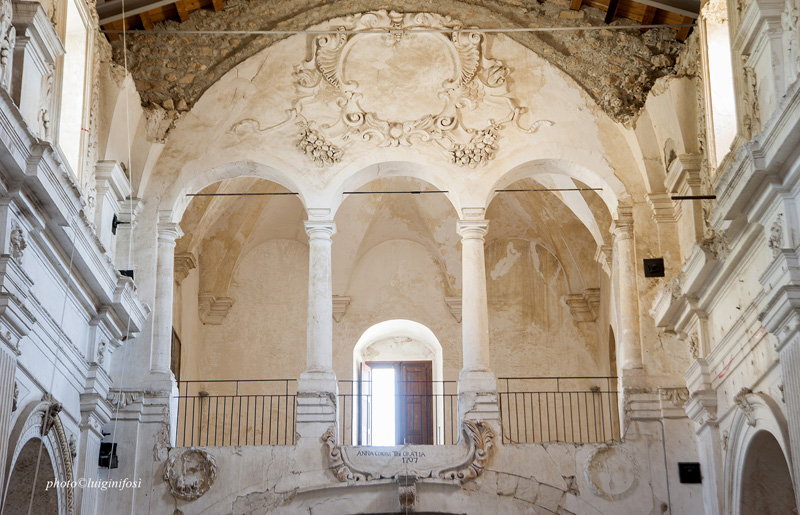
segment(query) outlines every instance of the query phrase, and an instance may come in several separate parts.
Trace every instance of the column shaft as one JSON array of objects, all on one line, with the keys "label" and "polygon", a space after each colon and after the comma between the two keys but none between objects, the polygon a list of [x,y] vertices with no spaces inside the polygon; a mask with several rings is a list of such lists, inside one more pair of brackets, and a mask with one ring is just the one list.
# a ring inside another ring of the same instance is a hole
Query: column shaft
[{"label": "column shaft", "polygon": [[615,252],[617,256],[618,270],[618,277],[619,313],[618,319],[619,323],[618,332],[620,354],[619,359],[619,366],[621,370],[641,369],[643,367],[640,337],[638,293],[636,275],[636,268],[633,232],[633,223],[632,218],[625,221],[617,221],[614,231]]},{"label": "column shaft", "polygon": [[172,336],[173,289],[174,279],[174,252],[176,244],[176,240],[182,236],[182,232],[178,224],[172,223],[158,223],[156,294],[153,337],[151,352],[151,372],[158,373],[170,373]]},{"label": "column shaft", "polygon": [[317,222],[307,221],[304,226],[309,237],[309,268],[307,338],[307,371],[332,371],[332,314],[331,237],[336,231],[334,222]]},{"label": "column shaft", "polygon": [[486,371],[490,369],[489,342],[488,303],[485,270],[484,237],[488,228],[488,221],[459,221],[457,230],[462,237],[462,326],[463,370],[468,371]]}]

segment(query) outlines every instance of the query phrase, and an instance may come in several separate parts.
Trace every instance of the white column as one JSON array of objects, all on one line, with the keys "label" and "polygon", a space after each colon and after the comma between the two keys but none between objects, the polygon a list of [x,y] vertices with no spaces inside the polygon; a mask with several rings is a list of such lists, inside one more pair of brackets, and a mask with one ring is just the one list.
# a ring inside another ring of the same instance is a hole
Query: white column
[{"label": "white column", "polygon": [[331,391],[330,386],[335,387],[335,376],[332,369],[332,345],[333,331],[331,239],[336,230],[334,221],[305,221],[304,225],[309,238],[309,275],[307,331],[307,368],[301,376],[301,388],[306,391]]},{"label": "white column", "polygon": [[487,290],[485,272],[484,237],[488,229],[488,221],[458,221],[457,230],[462,238],[462,335],[463,357],[463,372],[482,371],[489,371],[489,331]]},{"label": "white column", "polygon": [[3,341],[0,344],[0,484],[3,484],[6,479],[4,476],[7,464],[6,462],[14,401],[16,365],[19,352],[14,346],[10,346],[7,342]]},{"label": "white column", "polygon": [[336,376],[332,369],[333,307],[332,284],[331,238],[336,231],[336,226],[333,221],[321,220],[311,220],[304,222],[305,229],[309,237],[309,278],[307,332],[307,368],[300,376],[297,395],[295,428],[298,436],[298,456],[306,452],[310,458],[318,455],[320,438],[331,426],[338,436],[337,396],[338,392]]},{"label": "white column", "polygon": [[618,323],[619,353],[618,366],[623,373],[621,377],[625,377],[625,372],[643,368],[640,338],[637,272],[634,243],[634,229],[632,213],[632,209],[620,206],[618,217],[614,222],[614,238],[615,254],[617,258],[617,279],[619,303]]},{"label": "white column", "polygon": [[183,235],[178,223],[160,222],[158,227],[156,286],[156,293],[153,336],[151,351],[151,372],[169,374],[171,358],[172,325],[174,271],[174,250],[177,242],[175,241]]}]

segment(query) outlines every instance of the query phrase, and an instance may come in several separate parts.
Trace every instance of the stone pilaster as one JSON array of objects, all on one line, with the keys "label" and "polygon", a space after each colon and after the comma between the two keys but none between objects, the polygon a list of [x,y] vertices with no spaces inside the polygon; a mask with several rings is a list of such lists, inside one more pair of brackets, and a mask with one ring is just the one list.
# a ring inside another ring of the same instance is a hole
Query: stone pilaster
[{"label": "stone pilaster", "polygon": [[[783,391],[786,402],[786,408],[791,454],[794,458],[800,456],[800,337],[795,337],[789,343],[785,344],[780,352],[780,359],[783,378]],[[794,487],[796,503],[800,508],[800,469],[800,459],[796,458],[792,460],[792,475],[794,479]]]},{"label": "stone pilaster", "polygon": [[703,478],[703,495],[704,513],[711,515],[722,515],[724,506],[723,451],[719,423],[717,419],[717,393],[711,383],[711,376],[708,365],[704,359],[700,358],[693,362],[686,374],[686,380],[690,394],[690,398],[685,407],[686,414],[695,422],[698,441],[698,450]]},{"label": "stone pilaster", "polygon": [[[111,410],[109,404],[106,400],[111,382],[110,376],[97,364],[90,366],[86,387],[81,395],[81,411],[80,434],[78,441],[78,457],[76,477],[90,479],[99,479],[97,460],[103,435],[102,430],[103,426],[111,420]],[[84,515],[90,515],[98,512],[98,490],[94,488],[76,488],[76,501],[77,513]]]}]

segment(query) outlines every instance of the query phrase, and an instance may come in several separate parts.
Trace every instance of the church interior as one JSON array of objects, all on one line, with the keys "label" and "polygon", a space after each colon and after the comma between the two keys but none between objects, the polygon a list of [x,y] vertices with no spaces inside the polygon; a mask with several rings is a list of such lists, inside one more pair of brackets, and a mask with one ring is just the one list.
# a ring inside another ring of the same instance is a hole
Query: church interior
[{"label": "church interior", "polygon": [[800,0],[0,0],[0,514],[140,514],[203,515],[290,514],[790,515],[800,502]]}]

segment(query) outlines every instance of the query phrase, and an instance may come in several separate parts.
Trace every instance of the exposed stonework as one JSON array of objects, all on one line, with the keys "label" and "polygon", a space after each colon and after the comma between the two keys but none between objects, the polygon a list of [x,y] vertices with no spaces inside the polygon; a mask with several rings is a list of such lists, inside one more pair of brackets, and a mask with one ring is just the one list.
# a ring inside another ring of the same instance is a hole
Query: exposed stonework
[{"label": "exposed stonework", "polygon": [[[673,29],[655,29],[642,33],[638,30],[618,31],[511,33],[507,36],[541,55],[572,76],[613,119],[624,122],[637,114],[656,79],[673,73],[673,64],[683,45],[676,40]],[[242,0],[229,0],[224,11],[214,13],[204,10],[194,11],[184,24],[168,21],[157,24],[155,29],[182,30],[302,30],[333,18],[356,14],[364,11],[382,9],[410,12],[431,12],[447,15],[457,10],[467,25],[482,27],[509,27],[603,25],[604,12],[586,6],[576,13],[569,10],[569,5],[549,2],[521,7],[510,2],[489,1],[477,6],[457,1],[432,2],[421,0],[372,4],[343,2],[328,3],[319,1],[282,2],[249,2]],[[207,88],[234,66],[286,36],[190,35],[185,36],[130,33],[128,37],[128,65],[145,106],[155,109],[168,131],[181,111],[192,106]],[[122,63],[121,42],[114,44],[114,61]],[[596,67],[597,62],[608,63],[601,70]],[[615,25],[634,22],[616,20]],[[158,109],[168,111],[163,116]]]}]

